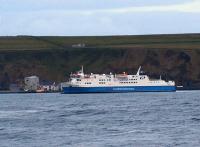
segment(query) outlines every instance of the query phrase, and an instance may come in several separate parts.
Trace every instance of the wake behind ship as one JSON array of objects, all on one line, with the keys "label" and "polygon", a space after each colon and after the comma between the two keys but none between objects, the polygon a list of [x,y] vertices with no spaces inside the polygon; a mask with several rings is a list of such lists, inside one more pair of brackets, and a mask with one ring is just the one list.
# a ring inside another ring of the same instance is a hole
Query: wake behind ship
[{"label": "wake behind ship", "polygon": [[136,75],[129,75],[125,73],[121,74],[111,74],[113,73],[107,74],[92,74],[94,73],[88,74],[84,74],[83,67],[82,68],[82,69],[76,73],[75,74],[71,74],[70,77],[69,81],[66,86],[63,87],[63,93],[66,94],[87,93],[115,93],[136,92],[165,92],[176,91],[175,81],[167,81],[160,79],[162,78],[154,80],[149,78],[149,76],[140,74],[141,66],[138,70]]}]

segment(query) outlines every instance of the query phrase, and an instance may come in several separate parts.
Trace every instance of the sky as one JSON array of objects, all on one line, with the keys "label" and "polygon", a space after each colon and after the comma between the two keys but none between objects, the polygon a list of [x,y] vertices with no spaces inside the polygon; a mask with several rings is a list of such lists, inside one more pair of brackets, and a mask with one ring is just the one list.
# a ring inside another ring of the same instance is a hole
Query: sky
[{"label": "sky", "polygon": [[188,33],[200,33],[200,0],[0,0],[0,36],[32,35],[37,36],[94,36],[117,35],[132,35],[155,34],[165,34]]}]

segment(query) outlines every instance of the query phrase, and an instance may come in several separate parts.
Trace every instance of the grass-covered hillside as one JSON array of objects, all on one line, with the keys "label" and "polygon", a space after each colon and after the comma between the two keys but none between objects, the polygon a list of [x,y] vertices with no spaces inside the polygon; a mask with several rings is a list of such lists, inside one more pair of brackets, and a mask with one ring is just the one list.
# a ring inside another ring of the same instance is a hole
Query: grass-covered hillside
[{"label": "grass-covered hillside", "polygon": [[[169,35],[135,36],[118,36],[96,37],[38,37],[28,36],[6,37],[0,37],[0,82],[3,86],[10,82],[18,82],[24,78],[24,76],[35,75],[40,76],[40,79],[46,81],[54,81],[58,82],[65,81],[69,75],[70,72],[78,69],[81,65],[85,65],[85,71],[90,72],[107,73],[111,72],[116,73],[126,71],[130,73],[135,73],[138,67],[141,65],[145,71],[153,77],[159,77],[160,73],[163,77],[163,78],[175,80],[177,84],[191,87],[196,86],[200,88],[200,34],[184,34],[182,35]],[[80,46],[77,44],[83,44]]]}]

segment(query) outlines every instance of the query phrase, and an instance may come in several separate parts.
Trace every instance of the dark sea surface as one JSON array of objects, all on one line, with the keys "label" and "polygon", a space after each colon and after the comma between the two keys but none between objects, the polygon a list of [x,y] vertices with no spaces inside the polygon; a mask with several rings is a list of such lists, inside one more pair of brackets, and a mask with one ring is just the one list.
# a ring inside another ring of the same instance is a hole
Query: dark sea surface
[{"label": "dark sea surface", "polygon": [[65,146],[82,147],[122,147],[126,146],[135,147],[172,147],[176,146],[185,147],[200,147],[200,91],[186,91],[182,92],[162,93],[136,93],[114,94],[89,94],[79,95],[45,94],[0,94],[0,147],[28,147],[30,146],[38,147],[61,147]]}]

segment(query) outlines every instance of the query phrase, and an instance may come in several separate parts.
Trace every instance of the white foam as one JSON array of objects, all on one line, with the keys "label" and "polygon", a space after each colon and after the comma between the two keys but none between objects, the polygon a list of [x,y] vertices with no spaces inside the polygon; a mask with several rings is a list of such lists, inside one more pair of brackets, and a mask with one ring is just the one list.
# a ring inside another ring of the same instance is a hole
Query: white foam
[{"label": "white foam", "polygon": [[0,113],[0,118],[14,118],[25,115],[32,113],[36,113],[39,111],[37,110],[18,110],[14,111],[8,110],[9,111],[3,110],[1,110]]}]

